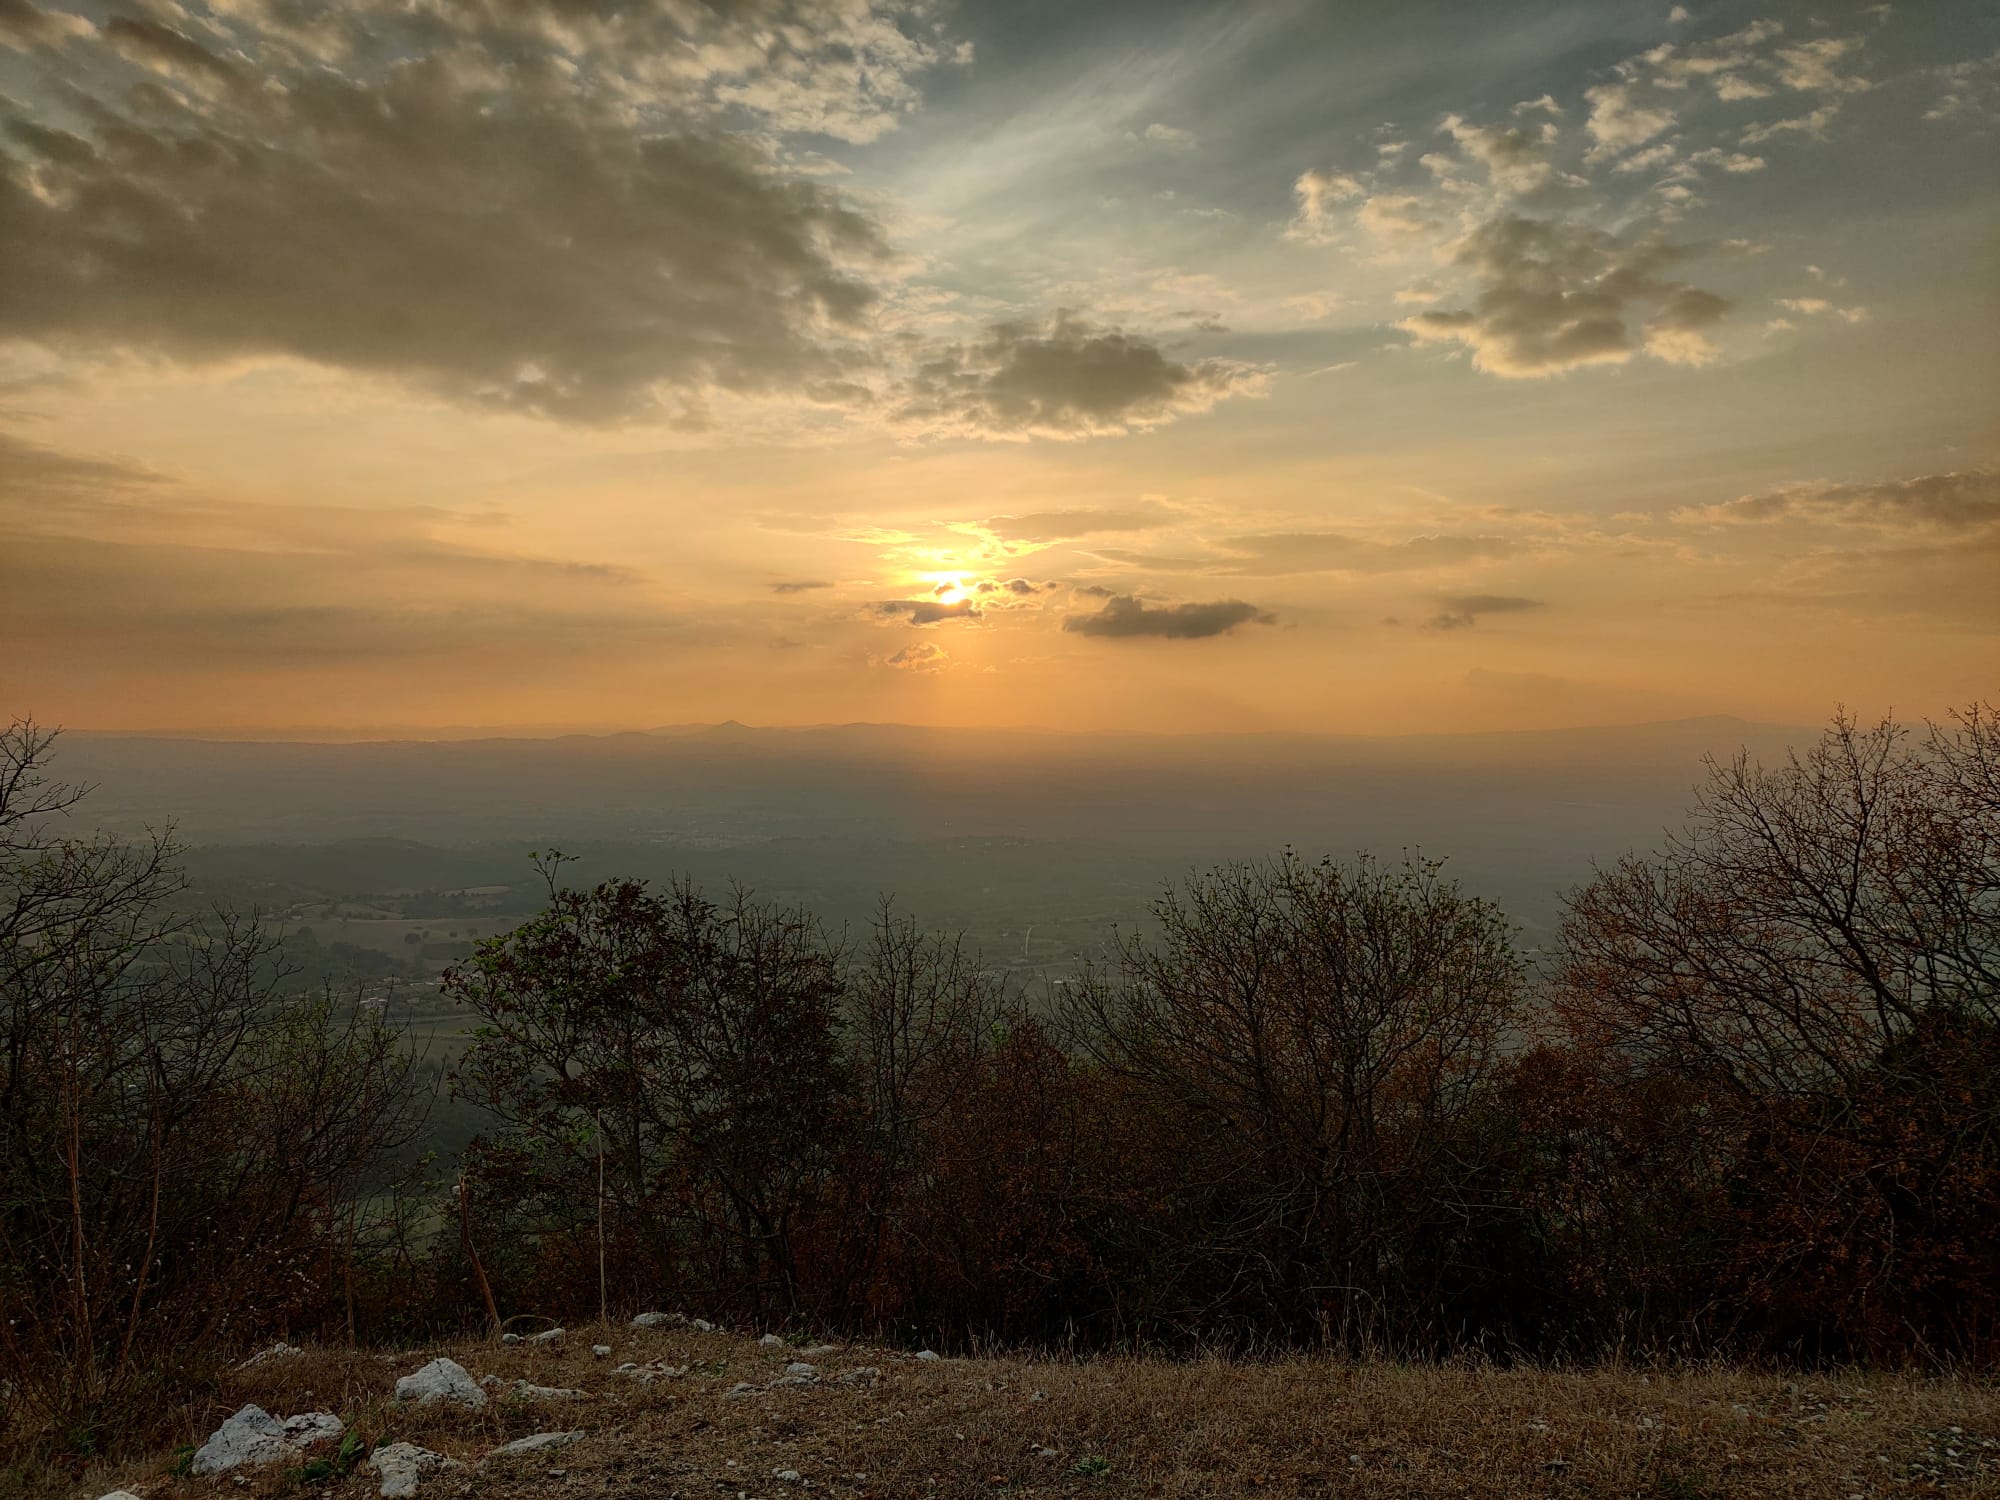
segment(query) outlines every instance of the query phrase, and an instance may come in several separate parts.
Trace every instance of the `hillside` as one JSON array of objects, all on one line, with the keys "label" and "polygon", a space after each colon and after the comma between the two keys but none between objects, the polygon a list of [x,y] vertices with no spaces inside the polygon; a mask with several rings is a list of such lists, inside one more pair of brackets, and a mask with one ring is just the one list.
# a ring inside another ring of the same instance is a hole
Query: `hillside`
[{"label": "hillside", "polygon": [[[805,1492],[842,1497],[1313,1495],[1401,1497],[1619,1496],[1808,1497],[2000,1493],[2000,1392],[1992,1384],[1883,1375],[1790,1377],[1732,1371],[1542,1370],[1289,1360],[1276,1363],[926,1359],[876,1346],[765,1344],[746,1333],[579,1326],[549,1344],[468,1343],[384,1353],[317,1349],[256,1363],[186,1410],[185,1443],[200,1443],[227,1414],[253,1401],[277,1416],[331,1408],[367,1444],[414,1443],[463,1463],[422,1479],[423,1496],[770,1499]],[[350,1472],[307,1482],[292,1461],[205,1479],[171,1476],[165,1455],[93,1473],[71,1493],[93,1497],[120,1486],[145,1500],[191,1500],[215,1494],[373,1496],[381,1481],[358,1454]],[[396,1405],[394,1383],[442,1352],[495,1383],[483,1410]],[[582,1435],[522,1456],[493,1456],[498,1445],[545,1431]],[[505,1395],[517,1379],[550,1392],[540,1400]]]}]

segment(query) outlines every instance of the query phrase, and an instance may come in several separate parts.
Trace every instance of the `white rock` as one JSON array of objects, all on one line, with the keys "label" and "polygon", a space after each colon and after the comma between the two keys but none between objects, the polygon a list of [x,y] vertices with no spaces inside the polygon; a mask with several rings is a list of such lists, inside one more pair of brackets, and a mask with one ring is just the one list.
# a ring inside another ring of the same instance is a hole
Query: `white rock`
[{"label": "white rock", "polygon": [[857,1367],[843,1372],[834,1378],[834,1383],[845,1386],[872,1385],[880,1379],[881,1373],[879,1367]]},{"label": "white rock", "polygon": [[760,1346],[767,1347],[783,1347],[784,1340],[775,1334],[768,1333],[759,1339]]},{"label": "white rock", "polygon": [[407,1497],[416,1495],[422,1478],[444,1471],[464,1467],[457,1460],[407,1442],[400,1442],[376,1448],[369,1461],[369,1466],[380,1478],[379,1493],[385,1497]]},{"label": "white rock", "polygon": [[583,1399],[587,1393],[579,1389],[551,1387],[536,1385],[522,1379],[514,1382],[507,1392],[509,1397],[516,1400],[541,1401]]},{"label": "white rock", "polygon": [[261,1466],[290,1457],[293,1451],[284,1426],[259,1406],[252,1404],[242,1408],[226,1420],[195,1453],[190,1464],[190,1473],[196,1476],[214,1475],[243,1467]]},{"label": "white rock", "polygon": [[919,1361],[932,1362],[940,1361],[942,1357],[935,1352],[928,1349],[924,1349],[917,1352],[913,1357]]},{"label": "white rock", "polygon": [[513,1441],[496,1448],[490,1456],[497,1457],[508,1457],[535,1453],[565,1446],[581,1441],[587,1434],[581,1430],[536,1433]]},{"label": "white rock", "polygon": [[607,1358],[612,1352],[611,1346],[599,1344],[591,1346],[591,1355],[596,1358]]},{"label": "white rock", "polygon": [[293,1415],[285,1420],[283,1427],[286,1441],[296,1448],[308,1448],[321,1442],[339,1439],[345,1431],[343,1420],[331,1412],[318,1411]]},{"label": "white rock", "polygon": [[399,1401],[420,1404],[446,1403],[460,1405],[473,1410],[482,1410],[487,1401],[487,1393],[460,1364],[442,1356],[413,1373],[397,1380],[394,1397]]},{"label": "white rock", "polygon": [[759,1388],[747,1382],[738,1382],[729,1389],[722,1393],[722,1399],[740,1399],[758,1393]]},{"label": "white rock", "polygon": [[794,1362],[786,1365],[784,1373],[789,1376],[799,1376],[808,1377],[817,1376],[817,1367],[807,1362]]},{"label": "white rock", "polygon": [[119,1490],[103,1495],[99,1500],[139,1500],[139,1497],[132,1495],[129,1491]]},{"label": "white rock", "polygon": [[802,1351],[803,1355],[808,1358],[827,1356],[837,1352],[840,1346],[832,1344],[818,1344]]},{"label": "white rock", "polygon": [[774,1469],[771,1474],[773,1478],[786,1483],[801,1483],[804,1477],[799,1471],[791,1469]]},{"label": "white rock", "polygon": [[298,1346],[279,1342],[254,1353],[245,1360],[239,1368],[248,1368],[270,1360],[300,1356],[304,1351]]},{"label": "white rock", "polygon": [[531,1344],[545,1344],[557,1341],[564,1337],[566,1330],[560,1326],[524,1337],[524,1342]]},{"label": "white rock", "polygon": [[706,1333],[716,1332],[716,1325],[704,1319],[696,1318],[691,1321],[690,1326],[696,1331]]},{"label": "white rock", "polygon": [[678,1326],[687,1322],[683,1314],[654,1311],[639,1314],[633,1318],[631,1326],[639,1328],[653,1328],[665,1326]]}]

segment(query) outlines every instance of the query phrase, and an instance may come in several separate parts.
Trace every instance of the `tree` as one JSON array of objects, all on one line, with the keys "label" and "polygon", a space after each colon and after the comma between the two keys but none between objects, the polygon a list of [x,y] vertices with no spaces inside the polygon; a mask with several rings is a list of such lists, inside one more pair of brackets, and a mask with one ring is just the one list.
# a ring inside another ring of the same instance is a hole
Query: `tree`
[{"label": "tree", "polygon": [[577,1258],[596,1232],[601,1160],[607,1232],[619,1251],[623,1296],[650,1295],[658,1281],[692,1271],[706,1293],[762,1315],[791,1313],[800,1302],[797,1236],[839,1137],[844,1093],[837,1034],[842,987],[840,950],[809,915],[757,903],[741,889],[714,903],[683,881],[658,894],[638,880],[610,881],[588,890],[560,888],[550,867],[550,904],[543,914],[512,932],[481,943],[473,958],[446,973],[444,991],[474,1010],[482,1024],[455,1078],[455,1089],[490,1111],[501,1127],[476,1141],[469,1157],[489,1210],[512,1218],[527,1250]]},{"label": "tree", "polygon": [[1552,997],[1569,1045],[1622,1068],[1636,1088],[1670,1083],[1713,1148],[1713,1176],[1685,1190],[1719,1200],[1710,1316],[1810,1352],[1994,1354],[2000,1275],[1989,1249],[2000,1227],[2000,719],[1978,705],[1917,736],[1889,718],[1866,730],[1841,714],[1809,749],[1768,770],[1744,757],[1710,765],[1687,825],[1651,857],[1625,857],[1569,897]]},{"label": "tree", "polygon": [[1450,1238],[1481,1209],[1480,1161],[1463,1133],[1491,1079],[1520,997],[1520,972],[1504,917],[1491,904],[1463,894],[1434,861],[1307,863],[1289,852],[1274,862],[1225,866],[1168,893],[1152,908],[1160,939],[1124,938],[1115,965],[1088,968],[1071,989],[1065,1015],[1074,1041],[1171,1135],[1184,1198],[1173,1232],[1187,1250],[1183,1284],[1202,1288],[1192,1319],[1231,1314],[1348,1343],[1413,1336],[1447,1297]]},{"label": "tree", "polygon": [[320,1315],[353,1248],[358,1204],[383,1156],[408,1140],[419,1118],[404,1039],[374,1012],[321,995],[294,995],[270,959],[276,943],[254,920],[182,916],[171,903],[184,887],[166,834],[139,844],[66,835],[60,823],[85,793],[47,777],[53,734],[19,720],[0,735],[0,1365],[0,1418],[13,1434],[39,1432],[74,1448],[98,1445],[107,1424],[141,1422],[168,1374],[202,1368],[223,1350],[293,1318]]}]

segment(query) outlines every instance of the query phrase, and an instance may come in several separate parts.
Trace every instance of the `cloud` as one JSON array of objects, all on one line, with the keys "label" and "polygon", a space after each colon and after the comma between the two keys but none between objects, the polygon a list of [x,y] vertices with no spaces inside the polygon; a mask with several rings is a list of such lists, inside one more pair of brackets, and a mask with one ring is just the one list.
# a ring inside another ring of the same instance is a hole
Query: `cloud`
[{"label": "cloud", "polygon": [[2000,468],[1976,468],[1895,480],[1861,483],[1806,482],[1714,505],[1677,510],[1673,518],[1684,524],[1729,525],[1797,521],[1869,526],[1892,530],[1913,528],[1963,532],[2000,524]]},{"label": "cloud", "polygon": [[17,506],[24,502],[92,500],[161,483],[163,477],[150,470],[118,460],[92,458],[49,449],[0,431],[0,507]]},{"label": "cloud", "polygon": [[981,612],[972,599],[961,599],[949,602],[936,598],[879,601],[874,607],[876,613],[885,616],[905,618],[911,625],[928,626],[952,620],[981,618]]},{"label": "cloud", "polygon": [[1515,195],[1529,194],[1545,186],[1555,174],[1545,150],[1556,137],[1555,125],[1547,123],[1537,129],[1471,125],[1455,114],[1446,116],[1441,127],[1467,155],[1482,163],[1495,186]]},{"label": "cloud", "polygon": [[1113,595],[1095,614],[1066,617],[1063,627],[1067,632],[1102,638],[1133,638],[1198,639],[1223,635],[1246,623],[1273,624],[1276,617],[1249,603],[1234,599],[1166,606],[1151,606],[1130,595]]},{"label": "cloud", "polygon": [[833,587],[832,582],[817,580],[800,580],[798,581],[781,581],[770,585],[773,592],[782,595],[794,595]]},{"label": "cloud", "polygon": [[1065,311],[1044,322],[1013,321],[994,325],[982,342],[944,346],[919,365],[903,386],[897,420],[933,431],[990,439],[1016,439],[1032,436],[1076,438],[1146,429],[1188,413],[1206,410],[1229,396],[1261,390],[1263,374],[1237,362],[1220,359],[1178,360],[1145,336],[1095,324]]},{"label": "cloud", "polygon": [[1429,238],[1440,229],[1442,222],[1422,198],[1412,195],[1387,194],[1369,197],[1362,205],[1357,215],[1358,222],[1375,237],[1393,243],[1411,243]]},{"label": "cloud", "polygon": [[1807,296],[1779,299],[1778,305],[1792,312],[1805,316],[1829,316],[1851,324],[1867,321],[1869,314],[1864,306],[1841,306],[1821,297]]},{"label": "cloud", "polygon": [[981,523],[981,528],[1006,541],[1046,543],[1104,533],[1131,532],[1155,529],[1172,524],[1180,513],[1159,501],[1145,501],[1126,507],[1063,509],[992,517]]},{"label": "cloud", "polygon": [[1471,628],[1481,615],[1529,612],[1546,608],[1545,601],[1517,596],[1475,594],[1445,596],[1440,598],[1441,611],[1428,622],[1427,628],[1443,631]]},{"label": "cloud", "polygon": [[892,655],[882,660],[882,665],[893,669],[921,673],[929,673],[941,670],[949,660],[949,655],[944,649],[930,642],[921,642],[902,648]]},{"label": "cloud", "polygon": [[1936,122],[1968,118],[1990,120],[2000,115],[2000,51],[1982,58],[1941,65],[1931,70],[1938,83],[1938,96],[1922,118]]},{"label": "cloud", "polygon": [[1509,555],[1517,549],[1509,538],[1490,535],[1424,535],[1389,544],[1331,532],[1249,533],[1227,538],[1221,544],[1240,558],[1228,571],[1263,576],[1328,571],[1376,574],[1449,566]]},{"label": "cloud", "polygon": [[916,0],[745,0],[727,5],[558,5],[509,0],[411,6],[379,0],[326,9],[243,3],[192,15],[173,5],[92,27],[8,0],[9,36],[59,51],[64,103],[0,137],[0,335],[88,354],[134,349],[192,363],[276,355],[399,379],[459,402],[597,423],[668,412],[696,421],[709,391],[837,396],[872,355],[865,335],[887,249],[875,219],[827,187],[786,171],[771,132],[806,129],[871,140],[917,104],[914,78],[945,55]]},{"label": "cloud", "polygon": [[1367,189],[1357,178],[1348,174],[1308,169],[1295,180],[1293,192],[1298,204],[1295,220],[1287,233],[1291,238],[1317,239],[1326,231],[1333,206],[1366,196]]},{"label": "cloud", "polygon": [[1779,81],[1792,90],[1843,93],[1864,92],[1872,86],[1866,78],[1840,72],[1840,62],[1860,49],[1859,37],[1827,37],[1777,49]]},{"label": "cloud", "polygon": [[[1510,378],[1546,376],[1588,365],[1624,363],[1640,350],[1675,363],[1703,363],[1716,354],[1706,330],[1725,316],[1730,304],[1720,296],[1658,273],[1691,251],[1659,240],[1630,238],[1563,220],[1540,220],[1508,215],[1490,220],[1465,237],[1454,258],[1479,281],[1480,290],[1471,309],[1427,311],[1397,324],[1423,341],[1456,341],[1472,349],[1476,368]],[[1655,311],[1636,339],[1630,322],[1651,306]]]},{"label": "cloud", "polygon": [[1151,143],[1177,150],[1191,150],[1198,144],[1195,131],[1156,122],[1147,126],[1143,133],[1143,139]]},{"label": "cloud", "polygon": [[1740,138],[1740,144],[1747,146],[1761,145],[1789,134],[1801,135],[1810,139],[1824,139],[1829,125],[1839,112],[1839,105],[1829,104],[1814,110],[1804,116],[1780,119],[1754,126],[1746,130]]},{"label": "cloud", "polygon": [[1635,86],[1628,82],[1610,82],[1587,89],[1584,96],[1590,107],[1585,127],[1594,142],[1597,155],[1609,155],[1641,145],[1673,127],[1677,118],[1672,110],[1656,105],[1642,105],[1635,100]]}]

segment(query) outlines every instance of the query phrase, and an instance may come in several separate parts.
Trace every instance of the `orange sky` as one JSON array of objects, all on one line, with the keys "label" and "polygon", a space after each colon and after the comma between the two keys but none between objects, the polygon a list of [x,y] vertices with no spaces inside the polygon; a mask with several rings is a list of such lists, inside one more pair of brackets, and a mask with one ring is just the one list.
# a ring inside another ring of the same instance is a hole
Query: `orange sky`
[{"label": "orange sky", "polygon": [[1545,726],[1717,713],[1814,723],[1836,702],[1924,714],[1996,691],[2000,623],[1994,264],[2000,23],[1974,3],[1925,9],[1548,4],[1531,24],[1491,6],[1114,6],[1068,19],[914,0],[763,0],[724,12],[645,4],[587,21],[557,6],[405,7],[369,0],[305,24],[277,3],[65,7],[38,0],[0,26],[0,612],[0,710],[90,728],[636,726],[715,720],[1369,731]]}]

